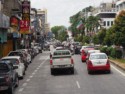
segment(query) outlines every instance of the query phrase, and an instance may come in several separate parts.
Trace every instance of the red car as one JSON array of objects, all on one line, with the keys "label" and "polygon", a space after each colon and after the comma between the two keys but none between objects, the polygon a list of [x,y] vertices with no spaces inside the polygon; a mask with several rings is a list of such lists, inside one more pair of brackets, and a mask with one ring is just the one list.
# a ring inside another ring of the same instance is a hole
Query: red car
[{"label": "red car", "polygon": [[110,63],[108,59],[108,56],[104,53],[94,53],[90,54],[90,55],[87,61],[87,66],[88,74],[90,74],[94,71],[105,71],[109,73],[110,73]]},{"label": "red car", "polygon": [[86,47],[83,51],[82,49],[81,56],[81,60],[82,62],[86,62],[87,52],[90,50],[94,50],[94,48],[90,47]]}]

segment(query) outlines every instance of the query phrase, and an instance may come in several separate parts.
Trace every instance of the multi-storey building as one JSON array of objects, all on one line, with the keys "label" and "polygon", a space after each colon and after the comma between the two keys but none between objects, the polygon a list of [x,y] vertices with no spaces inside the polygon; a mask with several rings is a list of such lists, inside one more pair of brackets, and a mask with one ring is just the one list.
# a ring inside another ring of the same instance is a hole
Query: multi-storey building
[{"label": "multi-storey building", "polygon": [[93,12],[94,17],[95,16],[99,16],[102,22],[103,22],[102,27],[106,28],[107,29],[113,25],[114,24],[114,20],[116,15],[116,11],[117,12],[115,8],[115,3],[113,2],[111,3],[101,3],[99,7],[97,7]]},{"label": "multi-storey building", "polygon": [[125,10],[125,0],[116,0],[116,5],[117,15],[121,10]]}]

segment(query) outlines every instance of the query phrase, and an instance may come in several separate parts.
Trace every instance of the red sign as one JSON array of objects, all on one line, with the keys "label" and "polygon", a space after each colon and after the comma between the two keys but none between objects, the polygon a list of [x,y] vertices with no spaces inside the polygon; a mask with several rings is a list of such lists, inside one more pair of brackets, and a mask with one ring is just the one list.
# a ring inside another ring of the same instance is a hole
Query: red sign
[{"label": "red sign", "polygon": [[20,33],[25,34],[29,33],[30,21],[25,20],[21,20],[20,23]]},{"label": "red sign", "polygon": [[22,21],[20,21],[20,33],[23,34],[29,34],[30,32],[30,28],[29,30],[30,26],[30,1],[23,1],[22,4]]}]

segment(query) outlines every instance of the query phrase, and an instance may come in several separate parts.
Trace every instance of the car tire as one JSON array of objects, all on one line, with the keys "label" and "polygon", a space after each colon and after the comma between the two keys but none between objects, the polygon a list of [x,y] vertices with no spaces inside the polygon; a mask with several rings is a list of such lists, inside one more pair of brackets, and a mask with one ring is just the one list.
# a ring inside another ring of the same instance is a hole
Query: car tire
[{"label": "car tire", "polygon": [[112,72],[109,70],[107,70],[107,73],[110,74]]},{"label": "car tire", "polygon": [[7,93],[8,94],[14,94],[14,87],[12,86],[8,88]]},{"label": "car tire", "polygon": [[55,74],[54,73],[54,69],[51,69],[51,75]]},{"label": "car tire", "polygon": [[92,71],[88,70],[88,74],[92,74]]},{"label": "car tire", "polygon": [[16,83],[15,87],[18,87],[19,85],[19,80],[17,76],[16,79]]},{"label": "car tire", "polygon": [[74,74],[74,68],[71,68],[71,74]]}]

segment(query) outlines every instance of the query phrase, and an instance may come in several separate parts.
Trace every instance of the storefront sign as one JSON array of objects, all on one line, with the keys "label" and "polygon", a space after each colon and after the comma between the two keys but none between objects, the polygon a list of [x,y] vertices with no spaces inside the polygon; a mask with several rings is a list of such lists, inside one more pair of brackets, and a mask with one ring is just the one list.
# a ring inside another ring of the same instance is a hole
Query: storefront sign
[{"label": "storefront sign", "polygon": [[10,25],[12,33],[13,32],[17,32],[19,29],[19,19],[15,16],[11,16],[10,21]]},{"label": "storefront sign", "polygon": [[30,28],[29,30],[30,26],[30,1],[23,1],[22,4],[22,21],[20,21],[20,33],[23,34],[29,34],[30,32]]}]

